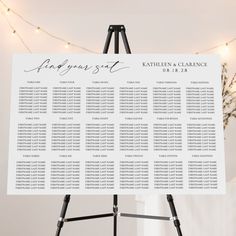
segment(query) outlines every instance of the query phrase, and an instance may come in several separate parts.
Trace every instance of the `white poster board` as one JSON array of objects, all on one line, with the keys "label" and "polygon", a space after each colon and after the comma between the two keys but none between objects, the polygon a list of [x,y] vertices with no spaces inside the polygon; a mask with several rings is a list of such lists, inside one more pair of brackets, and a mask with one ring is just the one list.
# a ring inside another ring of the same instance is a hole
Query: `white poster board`
[{"label": "white poster board", "polygon": [[154,193],[193,194],[213,194],[224,193],[225,183],[221,89],[221,68],[219,60],[216,56],[194,55],[137,55],[118,55],[25,54],[14,56],[13,60],[10,125],[8,194],[131,194]]}]

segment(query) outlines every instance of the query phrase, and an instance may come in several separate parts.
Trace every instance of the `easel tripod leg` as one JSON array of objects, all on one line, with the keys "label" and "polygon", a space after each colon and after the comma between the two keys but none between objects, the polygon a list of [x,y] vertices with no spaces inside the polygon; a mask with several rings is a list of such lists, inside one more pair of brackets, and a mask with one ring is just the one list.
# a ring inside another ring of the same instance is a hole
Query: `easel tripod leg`
[{"label": "easel tripod leg", "polygon": [[64,220],[67,209],[70,199],[70,195],[65,195],[63,202],[62,208],[61,210],[60,217],[57,224],[57,228],[55,236],[59,236],[62,228],[64,224]]},{"label": "easel tripod leg", "polygon": [[131,52],[128,41],[125,31],[125,29],[126,28],[122,27],[121,32],[121,34],[125,48],[127,54],[131,54]]},{"label": "easel tripod leg", "polygon": [[119,31],[115,30],[114,33],[115,34],[114,37],[115,37],[114,40],[114,52],[115,54],[119,54]]},{"label": "easel tripod leg", "polygon": [[113,236],[117,236],[117,221],[118,205],[118,197],[117,195],[113,195],[113,211],[114,215],[113,219],[114,217],[113,222],[114,222],[113,225],[114,223],[113,228]]},{"label": "easel tripod leg", "polygon": [[108,52],[109,47],[112,35],[113,31],[112,27],[110,26],[108,30],[108,34],[106,40],[103,52],[105,54],[109,53]]},{"label": "easel tripod leg", "polygon": [[172,195],[167,195],[167,200],[169,204],[172,215],[173,221],[177,231],[178,235],[178,236],[182,236],[182,234],[180,226],[180,222],[178,218],[174,203]]}]

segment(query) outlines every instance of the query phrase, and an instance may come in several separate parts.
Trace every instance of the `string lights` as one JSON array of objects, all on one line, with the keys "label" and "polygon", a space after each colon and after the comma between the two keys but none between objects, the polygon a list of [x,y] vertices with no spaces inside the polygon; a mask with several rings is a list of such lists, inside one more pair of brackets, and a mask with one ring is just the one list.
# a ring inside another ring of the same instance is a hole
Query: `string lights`
[{"label": "string lights", "polygon": [[[17,30],[16,32],[16,30],[10,22],[7,17],[5,13],[1,10],[1,14],[4,18],[8,25],[12,31],[12,35],[17,36],[19,40],[28,52],[32,53],[31,49],[29,48],[23,39],[23,38]],[[7,12],[11,11],[10,10],[10,8],[7,8]]]},{"label": "string lights", "polygon": [[35,30],[36,33],[39,33],[40,31],[40,27],[38,26]]},{"label": "string lights", "polygon": [[236,38],[232,38],[232,39],[224,43],[208,48],[195,53],[196,54],[200,54],[205,53],[218,49],[219,54],[223,57],[226,57],[229,53],[229,45],[233,43],[234,42],[236,42]]},{"label": "string lights", "polygon": [[[25,23],[34,28],[34,31],[37,33],[41,32],[52,38],[53,38],[64,43],[66,49],[68,49],[70,46],[81,49],[81,50],[86,51],[90,53],[98,53],[98,52],[91,50],[87,48],[74,43],[68,41],[64,39],[53,34],[41,27],[36,25],[29,21],[24,17],[13,9],[8,6],[4,1],[0,0],[0,2],[5,10],[6,11],[1,11],[2,16],[4,17],[7,22],[9,26],[12,30],[12,32],[15,32],[23,45],[26,47],[26,44],[22,37],[20,36],[11,24],[8,18],[8,17],[10,14],[11,13],[15,15]],[[27,45],[27,49],[30,53],[31,51]]]},{"label": "string lights", "polygon": [[69,48],[71,43],[69,42],[68,41],[65,45],[65,48],[68,49]]},{"label": "string lights", "polygon": [[[5,19],[8,25],[11,29],[13,34],[17,36],[23,45],[27,50],[27,51],[31,52],[31,50],[27,45],[23,39],[23,38],[15,28],[10,22],[8,18],[10,14],[11,13],[18,17],[21,20],[25,23],[34,28],[35,33],[37,33],[41,32],[45,34],[50,37],[62,42],[64,45],[65,50],[71,48],[69,47],[74,47],[90,53],[98,53],[98,52],[91,50],[87,48],[71,42],[61,37],[59,37],[53,34],[41,27],[36,25],[33,23],[29,21],[24,17],[13,9],[8,6],[3,0],[0,0],[0,2],[4,8],[4,12],[2,9],[1,14]],[[236,38],[232,38],[232,39],[224,43],[202,50],[195,52],[195,54],[198,54],[207,53],[215,50],[218,49],[221,56],[226,57],[229,53],[229,45],[235,42],[236,42]]]}]

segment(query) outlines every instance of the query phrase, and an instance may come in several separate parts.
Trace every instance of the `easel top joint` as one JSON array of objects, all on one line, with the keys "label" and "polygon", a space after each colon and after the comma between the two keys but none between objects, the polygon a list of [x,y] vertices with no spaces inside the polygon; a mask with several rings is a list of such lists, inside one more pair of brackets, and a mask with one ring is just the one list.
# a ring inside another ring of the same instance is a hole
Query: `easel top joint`
[{"label": "easel top joint", "polygon": [[113,31],[111,32],[117,31],[118,32],[125,31],[125,26],[123,25],[110,25],[108,31]]}]

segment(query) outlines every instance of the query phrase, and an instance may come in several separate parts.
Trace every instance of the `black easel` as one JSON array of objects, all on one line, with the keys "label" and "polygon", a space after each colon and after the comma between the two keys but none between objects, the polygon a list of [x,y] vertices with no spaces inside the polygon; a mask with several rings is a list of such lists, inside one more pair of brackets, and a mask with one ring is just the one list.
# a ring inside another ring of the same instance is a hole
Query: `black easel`
[{"label": "black easel", "polygon": [[[145,215],[125,213],[118,213],[118,195],[113,195],[113,213],[108,213],[95,215],[83,216],[81,217],[65,218],[66,213],[67,209],[70,199],[70,195],[65,195],[60,215],[57,225],[57,230],[55,236],[59,236],[62,228],[65,222],[69,222],[76,221],[92,219],[96,218],[113,217],[114,221],[113,228],[113,236],[117,236],[117,216],[125,217],[140,218],[147,219],[162,220],[169,221],[173,221],[174,225],[176,228],[178,236],[183,236],[180,228],[180,222],[178,218],[173,199],[172,195],[167,195],[167,199],[171,211],[172,217],[158,216]],[[119,35],[121,34],[125,48],[127,54],[131,54],[131,52],[127,38],[124,25],[110,25],[108,29],[108,33],[105,44],[103,53],[107,55],[113,32],[114,34],[114,53],[117,54],[119,53]]]}]

